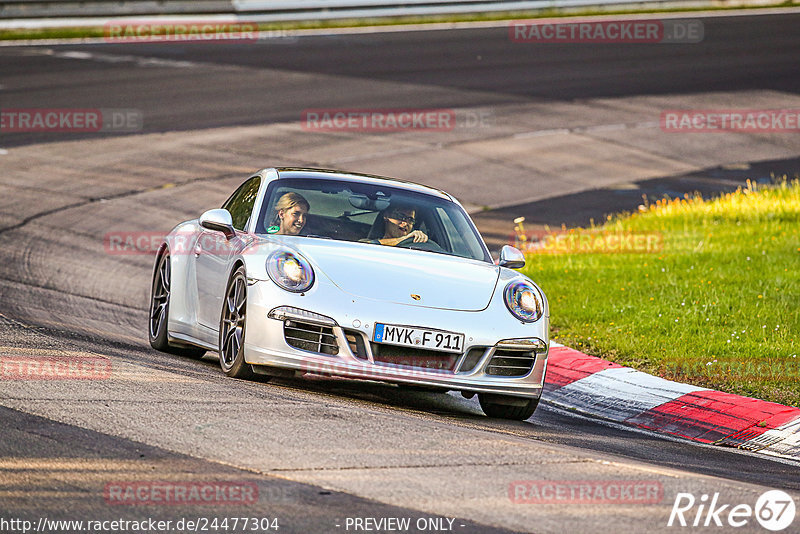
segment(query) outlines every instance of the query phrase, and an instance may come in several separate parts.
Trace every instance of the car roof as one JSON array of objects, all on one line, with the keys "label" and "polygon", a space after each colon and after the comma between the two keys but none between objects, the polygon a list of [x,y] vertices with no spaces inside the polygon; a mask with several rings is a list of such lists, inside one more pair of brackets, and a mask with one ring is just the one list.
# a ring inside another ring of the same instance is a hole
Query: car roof
[{"label": "car roof", "polygon": [[388,185],[399,188],[431,195],[443,198],[455,202],[454,197],[441,190],[413,182],[396,179],[377,175],[347,172],[337,170],[329,169],[294,167],[278,167],[273,169],[277,172],[279,178],[331,179],[364,183],[368,183],[376,185]]}]

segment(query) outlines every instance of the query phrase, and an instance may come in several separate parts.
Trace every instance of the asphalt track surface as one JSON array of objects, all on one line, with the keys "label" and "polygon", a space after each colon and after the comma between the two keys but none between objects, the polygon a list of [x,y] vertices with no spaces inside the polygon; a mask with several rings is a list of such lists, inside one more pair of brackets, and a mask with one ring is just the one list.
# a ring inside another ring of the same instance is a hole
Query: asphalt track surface
[{"label": "asphalt track surface", "polygon": [[[21,183],[35,163],[20,156],[5,170],[0,237],[0,304],[3,354],[90,354],[111,359],[112,379],[91,384],[4,382],[0,395],[3,438],[0,442],[0,514],[5,517],[81,519],[210,516],[227,512],[202,506],[118,507],[103,500],[103,488],[114,481],[246,481],[258,485],[261,499],[246,515],[280,516],[281,532],[345,532],[339,524],[347,517],[454,517],[461,532],[520,531],[595,531],[606,527],[662,531],[677,491],[720,493],[731,502],[749,502],[769,487],[800,493],[799,465],[730,450],[682,442],[577,416],[544,404],[530,421],[517,423],[485,419],[474,400],[366,383],[296,380],[249,383],[223,378],[211,354],[197,362],[150,351],[144,333],[151,257],[110,256],[97,248],[98,231],[148,221],[163,229],[220,202],[244,174],[222,169],[193,183],[191,155],[176,155],[171,167],[111,183],[102,166],[117,169],[113,151],[97,162],[90,177],[66,171],[69,150],[34,143],[98,139],[96,134],[4,134],[0,143],[13,156],[16,148],[57,152],[40,183]],[[703,45],[546,47],[511,44],[504,28],[379,34],[319,36],[259,44],[121,45],[69,45],[0,49],[1,100],[3,108],[135,108],[146,115],[144,133],[295,122],[306,108],[363,107],[468,107],[649,95],[669,97],[713,91],[770,91],[796,95],[800,86],[800,36],[796,31],[800,16],[784,15],[706,19]],[[515,480],[626,480],[654,478],[664,487],[664,500],[655,506],[593,504],[527,505],[509,502],[508,485]],[[164,60],[152,69],[132,69],[133,64]],[[180,168],[188,178],[172,187]]]},{"label": "asphalt track surface", "polygon": [[[308,108],[448,108],[495,105],[523,101],[570,101],[574,99],[639,95],[677,95],[696,92],[766,90],[797,93],[800,86],[800,70],[796,61],[800,50],[796,31],[799,15],[781,14],[756,17],[741,16],[704,19],[703,43],[635,46],[624,44],[589,45],[512,43],[506,27],[451,31],[434,31],[277,38],[251,43],[203,44],[115,44],[63,47],[70,51],[112,55],[105,61],[68,61],[31,52],[22,62],[17,54],[0,53],[0,71],[6,79],[35,77],[35,83],[2,91],[3,107],[103,108],[133,108],[142,110],[147,118],[143,131],[150,132],[294,121]],[[168,74],[159,69],[143,72],[129,68],[137,57],[178,62],[164,65]],[[4,135],[2,146],[52,139],[54,134],[37,135],[21,133]],[[180,62],[202,63],[207,69],[180,68]],[[230,67],[247,67],[243,72]]]}]

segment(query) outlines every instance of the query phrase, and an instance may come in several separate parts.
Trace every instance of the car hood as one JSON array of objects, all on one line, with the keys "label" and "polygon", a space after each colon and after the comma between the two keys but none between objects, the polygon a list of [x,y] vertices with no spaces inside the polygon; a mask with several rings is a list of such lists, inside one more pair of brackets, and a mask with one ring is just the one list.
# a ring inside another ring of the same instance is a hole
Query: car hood
[{"label": "car hood", "polygon": [[297,244],[298,250],[334,284],[347,293],[361,298],[424,307],[466,311],[477,311],[485,309],[491,300],[500,272],[499,267],[489,263],[437,253],[385,246],[305,238]]}]

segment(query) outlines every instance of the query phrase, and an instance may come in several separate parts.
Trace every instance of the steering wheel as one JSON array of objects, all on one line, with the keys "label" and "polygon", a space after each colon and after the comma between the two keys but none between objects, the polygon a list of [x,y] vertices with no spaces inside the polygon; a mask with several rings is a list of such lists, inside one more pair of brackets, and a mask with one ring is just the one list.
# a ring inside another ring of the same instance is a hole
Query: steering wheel
[{"label": "steering wheel", "polygon": [[438,252],[444,252],[446,251],[435,242],[429,239],[428,241],[415,243],[413,240],[413,237],[409,237],[396,245],[396,246],[404,248],[408,248],[418,250],[424,250]]}]

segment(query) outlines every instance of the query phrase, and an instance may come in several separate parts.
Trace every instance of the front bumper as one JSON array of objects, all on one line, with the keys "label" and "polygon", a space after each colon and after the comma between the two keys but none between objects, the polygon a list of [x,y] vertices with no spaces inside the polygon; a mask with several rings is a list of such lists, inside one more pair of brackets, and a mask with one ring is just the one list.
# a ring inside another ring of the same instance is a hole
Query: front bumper
[{"label": "front bumper", "polygon": [[[245,361],[256,366],[260,365],[322,375],[436,387],[468,393],[487,393],[532,398],[540,398],[545,375],[549,343],[547,317],[534,324],[524,324],[512,318],[501,302],[498,310],[493,302],[488,309],[477,312],[454,311],[372,301],[351,296],[344,297],[335,289],[318,288],[314,295],[289,295],[268,282],[254,284],[249,288],[247,329],[245,337]],[[375,361],[370,346],[375,322],[423,326],[465,334],[465,349],[451,369],[433,369]],[[287,343],[284,331],[284,321],[298,320],[325,327],[338,347],[338,353],[328,354],[300,349]],[[537,344],[533,363],[529,371],[520,376],[500,376],[486,372],[498,351],[527,342]],[[353,335],[360,335],[366,341],[364,350],[351,350]],[[474,361],[469,365],[464,365],[468,357]]]}]

